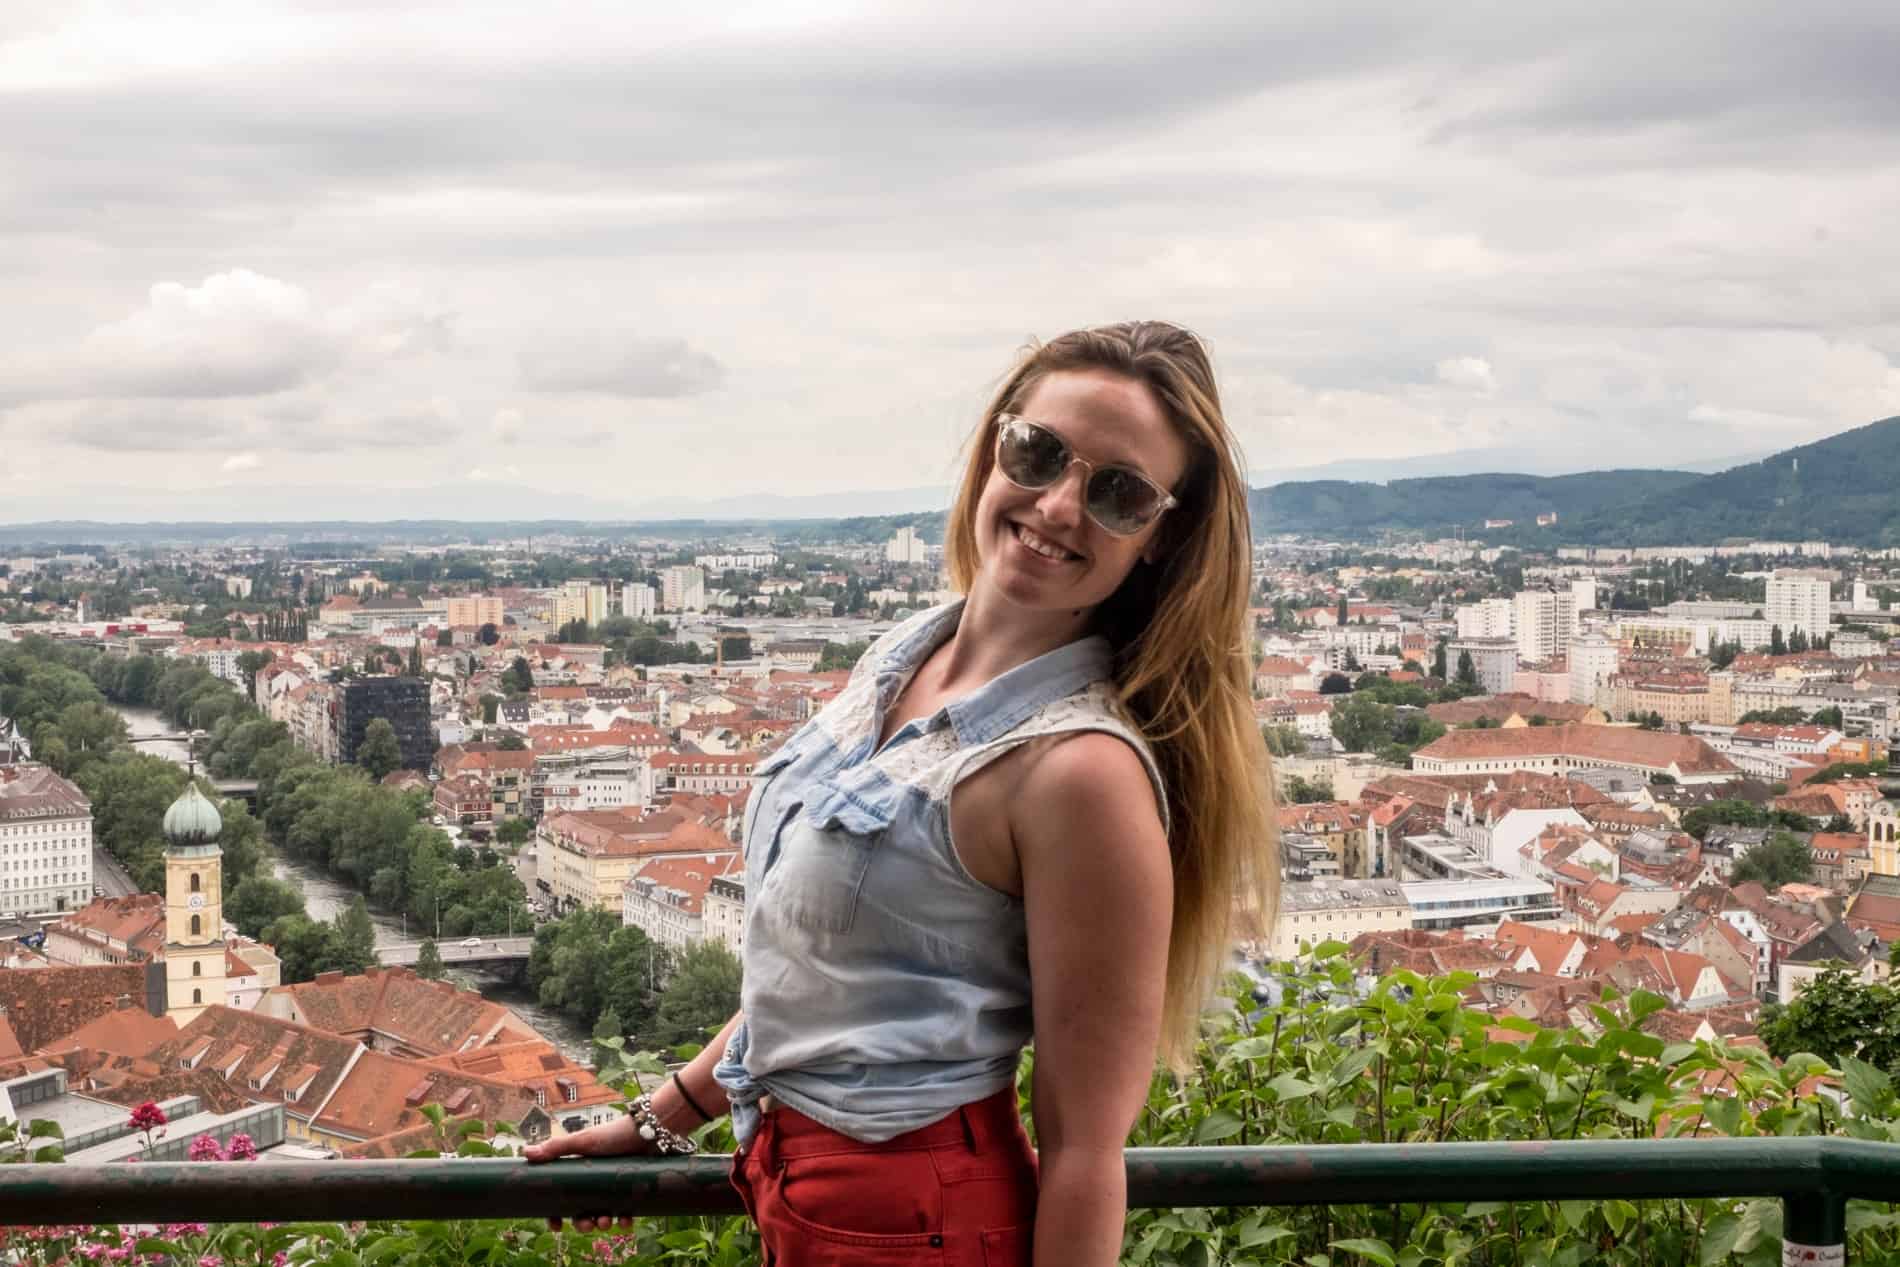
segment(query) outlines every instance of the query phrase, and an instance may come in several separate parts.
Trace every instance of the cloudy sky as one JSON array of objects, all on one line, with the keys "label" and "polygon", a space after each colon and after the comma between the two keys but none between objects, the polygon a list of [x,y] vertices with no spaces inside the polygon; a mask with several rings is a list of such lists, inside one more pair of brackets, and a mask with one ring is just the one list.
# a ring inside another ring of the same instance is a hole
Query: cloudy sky
[{"label": "cloudy sky", "polygon": [[1010,2],[704,5],[247,0],[173,5],[5,0],[0,33],[0,520],[583,513],[629,515],[695,501],[942,487],[980,404],[1025,337],[1131,316],[1165,316],[1205,334],[1257,483],[1345,461],[1386,472],[1703,464],[1761,454],[1900,412],[1900,6],[1879,2],[1506,5]]}]

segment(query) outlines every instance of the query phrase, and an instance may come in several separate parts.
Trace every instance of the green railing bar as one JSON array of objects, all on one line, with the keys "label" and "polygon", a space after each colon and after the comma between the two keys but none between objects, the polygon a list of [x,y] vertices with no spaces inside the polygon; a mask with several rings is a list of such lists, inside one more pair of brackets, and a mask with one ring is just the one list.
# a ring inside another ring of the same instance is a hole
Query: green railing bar
[{"label": "green railing bar", "polygon": [[[1626,1141],[1584,1141],[1131,1149],[1127,1154],[1130,1205],[1138,1207],[1341,1205],[1434,1201],[1766,1196],[1787,1200],[1789,1237],[1810,1244],[1839,1244],[1846,1199],[1900,1200],[1900,1144],[1809,1137]],[[0,1224],[504,1218],[593,1211],[658,1215],[738,1213],[740,1206],[726,1179],[728,1158],[708,1155],[684,1160],[645,1158],[567,1161],[534,1167],[510,1158],[303,1163],[152,1163],[104,1166],[30,1165],[0,1167]]]}]

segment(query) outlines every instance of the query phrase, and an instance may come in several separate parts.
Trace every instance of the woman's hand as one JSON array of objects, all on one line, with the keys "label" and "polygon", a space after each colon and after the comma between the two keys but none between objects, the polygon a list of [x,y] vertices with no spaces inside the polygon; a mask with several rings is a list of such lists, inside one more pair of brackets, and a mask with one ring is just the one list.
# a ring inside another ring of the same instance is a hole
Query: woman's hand
[{"label": "woman's hand", "polygon": [[[650,1150],[650,1142],[640,1137],[632,1118],[624,1116],[580,1131],[531,1144],[523,1150],[522,1156],[531,1164],[543,1163],[563,1157],[600,1157],[636,1154]],[[575,1217],[573,1221],[576,1230],[582,1232],[611,1230],[615,1223],[614,1215],[589,1214]],[[622,1230],[630,1230],[633,1225],[632,1215],[620,1215],[617,1223]],[[550,1230],[559,1231],[564,1223],[559,1215],[548,1219]]]}]

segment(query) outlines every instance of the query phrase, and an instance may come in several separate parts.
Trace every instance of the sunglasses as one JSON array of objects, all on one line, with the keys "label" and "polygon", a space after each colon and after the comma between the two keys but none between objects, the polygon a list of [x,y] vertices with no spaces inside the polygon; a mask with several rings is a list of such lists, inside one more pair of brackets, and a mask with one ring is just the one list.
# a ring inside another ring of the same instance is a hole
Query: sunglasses
[{"label": "sunglasses", "polygon": [[1045,489],[1063,478],[1071,464],[1079,463],[1088,470],[1084,502],[1087,515],[1106,532],[1116,536],[1132,536],[1148,526],[1179,502],[1163,487],[1130,466],[1098,466],[1079,458],[1061,436],[1039,423],[1008,413],[998,417],[996,460],[999,471],[1014,485],[1029,490]]}]

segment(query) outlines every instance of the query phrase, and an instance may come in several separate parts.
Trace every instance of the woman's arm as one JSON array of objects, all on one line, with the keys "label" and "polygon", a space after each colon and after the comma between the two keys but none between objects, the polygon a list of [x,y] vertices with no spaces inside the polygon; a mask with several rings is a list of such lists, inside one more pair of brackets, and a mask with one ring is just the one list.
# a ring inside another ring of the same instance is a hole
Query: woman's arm
[{"label": "woman's arm", "polygon": [[[526,1146],[522,1155],[532,1164],[567,1156],[585,1157],[622,1155],[645,1151],[649,1144],[639,1136],[634,1119],[629,1114],[583,1130]],[[730,1110],[725,1090],[714,1080],[713,1072],[743,1014],[735,1013],[711,1042],[676,1075],[685,1086],[693,1101],[717,1118]],[[680,1094],[671,1077],[652,1093],[653,1112],[667,1128],[685,1136],[702,1125],[702,1119]],[[614,1220],[608,1215],[576,1216],[575,1227],[582,1231],[609,1227]],[[619,1218],[622,1228],[631,1227],[631,1215]],[[561,1221],[557,1215],[549,1221],[558,1230]]]},{"label": "woman's arm", "polygon": [[1035,1025],[1033,1106],[1041,1169],[1034,1259],[1090,1267],[1112,1267],[1119,1255],[1127,1211],[1123,1145],[1150,1087],[1159,1031],[1172,913],[1172,874],[1169,848],[1144,766],[1128,744],[1108,734],[1088,733],[1055,744],[1032,761],[1010,825],[1023,875]]}]

